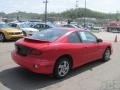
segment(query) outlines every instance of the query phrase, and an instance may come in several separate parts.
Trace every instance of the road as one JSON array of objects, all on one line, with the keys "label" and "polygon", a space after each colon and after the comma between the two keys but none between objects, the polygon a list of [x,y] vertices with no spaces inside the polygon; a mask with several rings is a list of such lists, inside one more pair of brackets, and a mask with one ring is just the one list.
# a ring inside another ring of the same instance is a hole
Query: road
[{"label": "road", "polygon": [[120,42],[114,43],[113,41],[116,34],[107,34],[108,37],[106,39],[105,36],[107,36],[102,33],[96,33],[97,36],[113,43],[113,49],[114,51],[111,57],[111,60],[105,63],[99,62],[101,61],[96,61],[85,65],[70,72],[70,73],[65,79],[57,80],[51,77],[45,76],[47,75],[36,74],[23,69],[14,63],[11,58],[10,54],[14,47],[14,42],[8,42],[0,43],[0,90],[120,90],[120,69],[119,71],[120,63]]}]

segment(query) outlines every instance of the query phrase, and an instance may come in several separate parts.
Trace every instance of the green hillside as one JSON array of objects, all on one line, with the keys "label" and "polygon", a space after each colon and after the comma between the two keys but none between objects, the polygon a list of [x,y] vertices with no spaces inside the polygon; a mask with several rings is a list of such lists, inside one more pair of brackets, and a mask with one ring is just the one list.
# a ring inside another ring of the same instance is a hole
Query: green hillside
[{"label": "green hillside", "polygon": [[[52,12],[54,13],[50,13],[49,12],[48,17],[57,17],[68,18],[72,19],[79,18],[85,17],[83,16],[90,18],[105,19],[117,19],[118,18],[119,19],[120,18],[120,14],[118,13],[119,14],[111,13],[105,13],[89,10],[91,9],[86,9],[86,13],[85,14],[85,9],[83,8],[79,8],[77,9],[71,9],[60,13],[56,13]],[[7,14],[3,12],[2,13],[1,11],[0,16],[11,19],[15,19],[18,15],[21,19],[40,19],[44,17],[44,14],[31,13],[21,12],[16,12]]]}]

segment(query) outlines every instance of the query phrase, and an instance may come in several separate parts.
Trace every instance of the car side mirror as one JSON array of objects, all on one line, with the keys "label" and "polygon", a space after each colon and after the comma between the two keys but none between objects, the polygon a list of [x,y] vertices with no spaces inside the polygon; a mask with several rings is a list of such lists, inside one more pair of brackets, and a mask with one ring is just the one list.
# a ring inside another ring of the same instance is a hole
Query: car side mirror
[{"label": "car side mirror", "polygon": [[101,39],[97,39],[98,44],[99,42],[103,42],[103,40]]}]

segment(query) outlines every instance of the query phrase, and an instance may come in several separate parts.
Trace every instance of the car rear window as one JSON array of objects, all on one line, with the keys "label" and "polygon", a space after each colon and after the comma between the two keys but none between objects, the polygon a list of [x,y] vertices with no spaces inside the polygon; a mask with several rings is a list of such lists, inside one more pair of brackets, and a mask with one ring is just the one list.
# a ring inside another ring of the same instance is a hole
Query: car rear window
[{"label": "car rear window", "polygon": [[32,35],[31,37],[34,39],[44,40],[49,41],[51,42],[56,40],[62,36],[66,33],[68,32],[68,30],[58,29],[46,29],[48,30],[43,30]]}]

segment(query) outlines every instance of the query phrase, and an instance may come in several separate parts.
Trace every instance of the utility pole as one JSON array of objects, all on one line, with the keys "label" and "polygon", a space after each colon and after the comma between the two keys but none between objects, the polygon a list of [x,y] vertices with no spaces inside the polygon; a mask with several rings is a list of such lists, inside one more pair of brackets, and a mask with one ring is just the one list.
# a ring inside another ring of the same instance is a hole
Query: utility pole
[{"label": "utility pole", "polygon": [[45,17],[44,18],[46,24],[47,22],[47,8],[48,0],[46,0],[42,3],[45,3]]},{"label": "utility pole", "polygon": [[119,21],[119,11],[116,11],[116,20]]},{"label": "utility pole", "polygon": [[85,5],[84,16],[84,29],[86,26],[86,0],[85,1]]},{"label": "utility pole", "polygon": [[78,8],[78,4],[79,2],[80,1],[76,0],[76,3],[75,7]]},{"label": "utility pole", "polygon": [[16,20],[19,21],[20,20],[19,16],[20,18],[19,13],[21,12],[17,10],[16,15]]}]

